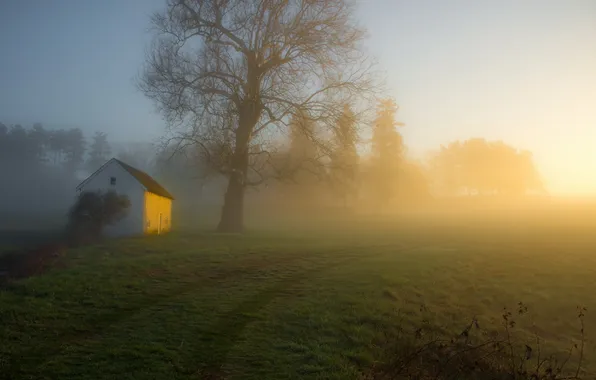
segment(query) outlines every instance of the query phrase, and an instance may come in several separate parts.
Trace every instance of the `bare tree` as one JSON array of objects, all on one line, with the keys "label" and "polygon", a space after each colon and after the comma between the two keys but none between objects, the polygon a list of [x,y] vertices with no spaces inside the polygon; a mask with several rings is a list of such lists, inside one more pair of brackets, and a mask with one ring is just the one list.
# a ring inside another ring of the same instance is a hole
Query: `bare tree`
[{"label": "bare tree", "polygon": [[261,170],[287,130],[289,116],[306,111],[318,124],[334,120],[342,110],[335,105],[357,100],[372,90],[369,61],[360,47],[365,34],[353,18],[353,4],[348,0],[167,0],[166,9],[152,18],[155,37],[139,82],[141,90],[156,103],[168,122],[169,130],[181,146],[193,144],[201,147],[206,160],[213,163],[229,180],[218,230],[226,232],[237,232],[243,229],[244,190],[247,186],[260,184],[277,170]]}]

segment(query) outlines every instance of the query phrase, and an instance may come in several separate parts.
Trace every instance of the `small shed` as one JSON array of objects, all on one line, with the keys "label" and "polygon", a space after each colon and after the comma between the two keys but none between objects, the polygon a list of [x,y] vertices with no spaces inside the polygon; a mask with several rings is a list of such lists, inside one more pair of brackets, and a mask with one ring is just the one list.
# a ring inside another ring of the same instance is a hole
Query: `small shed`
[{"label": "small shed", "polygon": [[114,225],[107,226],[105,232],[109,236],[126,236],[146,234],[161,234],[171,230],[172,218],[171,214],[173,197],[168,191],[148,174],[125,163],[113,157],[76,187],[78,193],[93,191],[107,192],[111,190],[121,195],[126,195],[130,201],[130,208],[126,217]]}]

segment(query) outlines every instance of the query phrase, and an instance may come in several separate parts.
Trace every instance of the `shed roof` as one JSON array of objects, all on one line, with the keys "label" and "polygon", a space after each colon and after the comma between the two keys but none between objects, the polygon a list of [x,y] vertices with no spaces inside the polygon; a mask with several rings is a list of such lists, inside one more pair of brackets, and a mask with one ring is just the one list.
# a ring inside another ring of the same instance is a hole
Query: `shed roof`
[{"label": "shed roof", "polygon": [[160,196],[174,200],[174,197],[167,190],[148,174],[125,163],[115,158],[112,158],[86,179],[77,186],[77,189],[79,189],[94,176],[102,170],[110,161],[114,161],[117,163],[136,179],[147,191]]}]

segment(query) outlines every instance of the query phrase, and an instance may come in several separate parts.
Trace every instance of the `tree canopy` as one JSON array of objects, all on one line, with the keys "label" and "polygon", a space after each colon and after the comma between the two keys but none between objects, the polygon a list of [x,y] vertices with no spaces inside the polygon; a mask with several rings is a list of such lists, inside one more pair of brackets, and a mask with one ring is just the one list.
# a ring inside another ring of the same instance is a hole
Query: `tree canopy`
[{"label": "tree canopy", "polygon": [[345,0],[264,0],[260,1],[246,0],[207,1],[193,0],[168,0],[165,10],[156,14],[152,20],[155,32],[155,39],[139,84],[144,94],[154,101],[167,120],[176,139],[184,144],[192,143],[201,147],[208,158],[224,154],[225,160],[213,160],[229,179],[219,226],[220,231],[238,231],[243,229],[244,190],[250,183],[263,183],[263,173],[275,173],[271,171],[259,172],[263,159],[254,156],[271,157],[278,145],[279,131],[288,129],[290,116],[307,111],[314,122],[330,126],[342,109],[337,104],[362,97],[371,89],[367,57],[359,47],[365,33],[354,20],[352,2]]},{"label": "tree canopy", "polygon": [[399,173],[401,164],[405,153],[405,147],[401,135],[396,128],[404,124],[395,120],[398,107],[393,99],[383,99],[377,104],[376,117],[373,123],[371,154],[369,165],[369,177],[370,185],[379,205],[386,205],[396,194],[397,177]]},{"label": "tree canopy", "polygon": [[474,138],[463,141],[456,141],[441,147],[439,151],[431,158],[430,164],[436,186],[441,193],[452,194],[466,193],[475,194],[521,195],[531,192],[540,192],[544,190],[540,175],[534,163],[532,153],[526,150],[519,150],[501,141],[490,141],[480,138]]}]

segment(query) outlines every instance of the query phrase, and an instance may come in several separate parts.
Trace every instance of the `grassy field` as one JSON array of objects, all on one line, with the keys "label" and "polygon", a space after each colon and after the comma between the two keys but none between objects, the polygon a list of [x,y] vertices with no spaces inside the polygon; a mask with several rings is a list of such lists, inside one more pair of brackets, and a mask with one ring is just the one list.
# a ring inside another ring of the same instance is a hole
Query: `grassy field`
[{"label": "grassy field", "polygon": [[65,252],[59,267],[42,276],[21,280],[0,292],[0,372],[17,378],[136,379],[241,379],[359,379],[387,357],[391,336],[400,326],[411,332],[425,319],[443,333],[458,332],[476,315],[481,326],[499,328],[503,307],[514,309],[520,300],[530,307],[530,317],[520,321],[516,329],[520,335],[539,333],[544,352],[562,353],[580,338],[576,307],[587,306],[584,368],[592,379],[596,373],[596,315],[591,312],[596,309],[596,222],[591,213],[581,217],[567,215],[513,218],[505,212],[490,218],[475,216],[442,219],[420,216],[333,222],[333,227],[309,224],[286,229],[260,229],[241,236],[183,232],[157,237],[124,239]]}]

